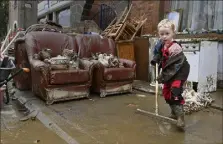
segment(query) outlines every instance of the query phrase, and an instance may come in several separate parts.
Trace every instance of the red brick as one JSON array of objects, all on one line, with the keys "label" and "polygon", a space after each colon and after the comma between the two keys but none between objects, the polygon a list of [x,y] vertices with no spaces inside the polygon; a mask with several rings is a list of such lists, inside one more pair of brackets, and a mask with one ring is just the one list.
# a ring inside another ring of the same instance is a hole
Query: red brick
[{"label": "red brick", "polygon": [[160,2],[161,1],[133,1],[132,3],[133,5],[132,10],[130,14],[130,18],[137,17],[138,17],[144,14],[147,19],[147,20],[143,27],[143,34],[155,34],[156,32],[157,25],[159,21],[160,17],[159,19],[160,12],[159,14]]}]

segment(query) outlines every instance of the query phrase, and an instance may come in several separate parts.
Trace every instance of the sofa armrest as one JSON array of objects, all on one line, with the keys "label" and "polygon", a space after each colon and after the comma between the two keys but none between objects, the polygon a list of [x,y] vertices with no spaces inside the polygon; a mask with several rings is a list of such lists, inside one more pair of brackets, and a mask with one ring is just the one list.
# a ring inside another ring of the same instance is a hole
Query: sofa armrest
[{"label": "sofa armrest", "polygon": [[30,60],[32,80],[32,85],[39,84],[46,86],[49,84],[49,79],[50,69],[49,65],[45,63],[42,61],[34,59],[33,59],[31,60]]},{"label": "sofa armrest", "polygon": [[47,64],[40,60],[32,59],[30,62],[31,65],[33,69],[34,69],[38,71],[39,71],[43,69],[47,69],[48,71],[49,67]]},{"label": "sofa armrest", "polygon": [[17,38],[15,41],[15,45],[20,44],[25,42],[25,37],[19,37],[21,38]]},{"label": "sofa armrest", "polygon": [[136,65],[135,61],[124,59],[120,58],[119,61],[123,63],[124,67],[131,68],[135,68],[136,66]]},{"label": "sofa armrest", "polygon": [[79,59],[79,64],[81,69],[88,70],[90,70],[92,67],[94,63],[88,60],[83,59]]}]

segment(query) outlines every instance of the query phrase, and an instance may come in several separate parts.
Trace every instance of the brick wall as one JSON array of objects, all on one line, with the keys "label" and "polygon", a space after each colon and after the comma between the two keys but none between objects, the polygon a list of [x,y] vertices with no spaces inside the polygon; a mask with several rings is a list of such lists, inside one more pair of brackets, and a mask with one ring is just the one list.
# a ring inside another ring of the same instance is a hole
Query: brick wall
[{"label": "brick wall", "polygon": [[133,7],[132,5],[132,10],[130,14],[130,18],[137,17],[138,17],[144,14],[147,19],[147,20],[143,27],[143,34],[156,34],[157,32],[157,25],[160,20],[160,5],[162,4],[161,1],[153,1],[144,0],[140,1],[132,1]]},{"label": "brick wall", "polygon": [[[132,0],[133,7],[129,17],[130,18],[138,17],[144,14],[147,19],[147,20],[143,27],[143,34],[156,34],[157,32],[157,25],[162,18],[163,20],[164,13],[169,10],[169,2],[165,1],[156,1],[152,0],[152,1],[147,0],[143,0],[135,1],[137,0]],[[95,1],[92,7],[91,13],[92,15],[98,12],[101,3],[106,4],[112,7],[117,13],[118,18],[126,6],[128,6],[128,1],[124,0],[116,1],[118,0],[98,0],[96,1]],[[86,2],[84,1],[78,0],[80,1],[75,1],[71,7],[72,18],[71,19],[73,27],[75,27],[74,24],[79,22],[80,20],[81,15],[84,3]]]}]

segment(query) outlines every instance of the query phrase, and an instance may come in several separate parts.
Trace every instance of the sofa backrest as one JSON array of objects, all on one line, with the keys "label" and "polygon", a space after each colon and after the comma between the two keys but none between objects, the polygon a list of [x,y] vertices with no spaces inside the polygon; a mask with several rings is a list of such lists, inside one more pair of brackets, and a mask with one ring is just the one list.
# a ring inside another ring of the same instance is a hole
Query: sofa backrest
[{"label": "sofa backrest", "polygon": [[87,58],[91,57],[91,54],[100,53],[104,53],[116,55],[115,44],[113,40],[108,38],[102,38],[98,35],[77,35],[75,38],[74,47],[77,47],[78,51],[78,54],[80,58]]},{"label": "sofa backrest", "polygon": [[33,56],[33,54],[37,53],[43,49],[47,48],[52,50],[52,56],[54,57],[62,54],[63,49],[74,49],[74,46],[72,37],[65,34],[53,32],[41,31],[36,31],[34,32],[30,32],[26,34],[25,39],[26,48],[28,56],[28,57]]}]

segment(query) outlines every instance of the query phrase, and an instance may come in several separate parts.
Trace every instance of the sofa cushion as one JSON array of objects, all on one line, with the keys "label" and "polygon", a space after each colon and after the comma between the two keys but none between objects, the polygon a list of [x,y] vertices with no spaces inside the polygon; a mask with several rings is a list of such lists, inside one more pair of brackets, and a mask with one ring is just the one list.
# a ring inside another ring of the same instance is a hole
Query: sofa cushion
[{"label": "sofa cushion", "polygon": [[77,83],[81,83],[89,81],[89,72],[86,70],[76,69],[78,70],[54,70],[50,72],[50,84],[64,84]]},{"label": "sofa cushion", "polygon": [[104,80],[109,81],[114,81],[125,80],[129,80],[133,79],[135,74],[134,69],[130,68],[105,68],[104,73]]},{"label": "sofa cushion", "polygon": [[[50,32],[46,31],[42,32],[38,31],[34,31],[26,34],[25,39],[26,46],[28,55],[32,57],[34,54],[38,54],[42,49],[51,49],[52,51],[51,56],[54,57],[58,55],[61,55],[63,50],[66,49],[72,49],[77,50],[75,49],[74,48],[73,39],[72,37],[62,33]],[[78,52],[76,51],[75,51],[76,53]]]},{"label": "sofa cushion", "polygon": [[115,55],[116,53],[115,44],[113,40],[108,38],[102,38],[98,35],[77,35],[75,38],[74,43],[75,47],[78,47],[78,54],[80,58],[90,58],[92,56],[92,52],[93,54],[98,53],[104,53],[111,54]]}]

